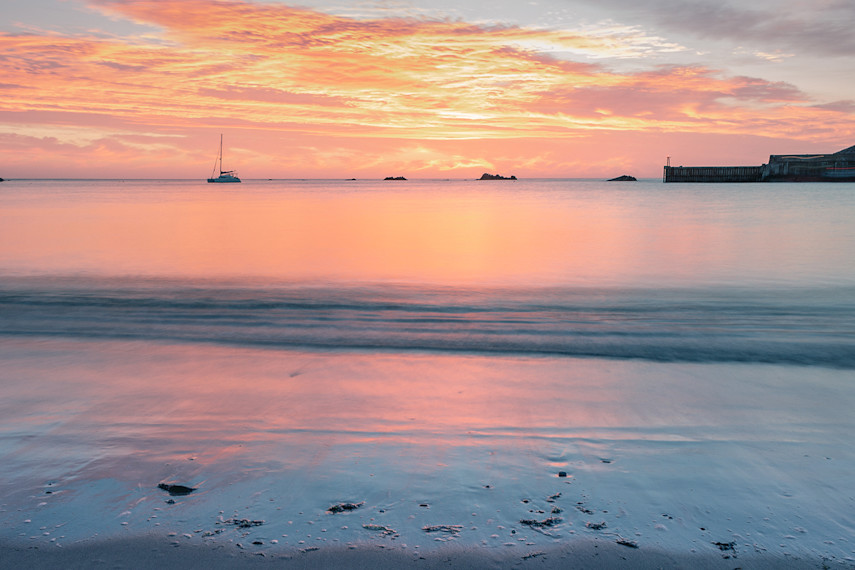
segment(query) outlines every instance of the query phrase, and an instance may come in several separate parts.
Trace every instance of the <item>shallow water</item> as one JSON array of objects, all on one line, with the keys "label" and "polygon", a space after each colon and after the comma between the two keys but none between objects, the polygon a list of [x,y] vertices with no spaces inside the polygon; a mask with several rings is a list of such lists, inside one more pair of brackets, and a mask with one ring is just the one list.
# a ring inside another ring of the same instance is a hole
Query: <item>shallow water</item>
[{"label": "shallow water", "polygon": [[[741,551],[852,558],[853,505],[847,482],[855,461],[851,443],[855,356],[855,184],[665,185],[658,181],[623,184],[574,180],[507,181],[250,181],[226,188],[189,181],[10,181],[0,186],[0,538],[59,544],[94,536],[167,531],[201,540],[201,531],[223,529],[221,517],[248,516],[266,520],[252,535],[282,547],[392,541],[363,527],[382,523],[399,532],[398,543],[431,547],[423,525],[462,524],[465,531],[441,538],[487,547],[514,544],[521,549],[596,533],[585,522],[608,522],[609,533],[684,552],[736,540]],[[546,517],[560,491],[563,522],[545,533],[520,525],[521,518]],[[166,504],[161,480],[197,485],[199,492]],[[366,503],[333,523],[326,508],[340,500]],[[232,528],[209,539],[247,542]]]}]

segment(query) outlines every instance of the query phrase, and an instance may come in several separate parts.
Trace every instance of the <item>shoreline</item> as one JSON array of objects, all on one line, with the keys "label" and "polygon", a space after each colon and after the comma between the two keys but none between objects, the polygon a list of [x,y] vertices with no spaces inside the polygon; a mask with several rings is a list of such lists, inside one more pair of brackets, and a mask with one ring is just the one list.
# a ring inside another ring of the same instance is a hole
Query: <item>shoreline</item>
[{"label": "shoreline", "polygon": [[853,562],[820,557],[758,553],[671,552],[654,548],[630,548],[605,539],[593,538],[575,538],[549,546],[535,547],[524,553],[497,547],[469,547],[458,545],[447,545],[429,552],[420,552],[416,549],[375,543],[361,543],[357,545],[299,549],[241,548],[234,544],[196,544],[184,542],[182,538],[151,535],[129,538],[91,539],[63,547],[51,547],[20,542],[0,541],[0,570],[47,567],[88,569],[97,566],[115,568],[128,567],[144,569],[203,568],[210,570],[233,568],[281,568],[298,569],[346,567],[351,569],[372,568],[415,568],[428,570],[442,568],[538,568],[542,569],[561,568],[630,568],[639,570],[692,568],[702,570],[731,569],[735,568],[764,570],[769,569],[853,568]]}]

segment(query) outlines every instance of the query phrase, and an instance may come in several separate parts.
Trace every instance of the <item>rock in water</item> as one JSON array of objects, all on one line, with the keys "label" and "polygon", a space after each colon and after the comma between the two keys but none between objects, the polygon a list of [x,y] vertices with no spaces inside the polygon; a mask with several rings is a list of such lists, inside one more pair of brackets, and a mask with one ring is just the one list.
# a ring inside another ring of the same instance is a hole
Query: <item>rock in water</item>
[{"label": "rock in water", "polygon": [[509,177],[505,177],[498,174],[493,175],[488,173],[483,173],[479,180],[517,180],[517,178],[513,175]]},{"label": "rock in water", "polygon": [[609,181],[636,181],[638,180],[634,177],[629,175],[624,175],[611,179],[607,180]]}]

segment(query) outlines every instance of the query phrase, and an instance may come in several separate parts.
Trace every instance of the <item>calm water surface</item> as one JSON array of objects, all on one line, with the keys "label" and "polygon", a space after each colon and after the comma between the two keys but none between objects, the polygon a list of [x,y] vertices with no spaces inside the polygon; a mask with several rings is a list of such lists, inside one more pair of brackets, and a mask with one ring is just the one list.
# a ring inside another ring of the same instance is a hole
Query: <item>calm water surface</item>
[{"label": "calm water surface", "polygon": [[538,180],[511,182],[452,181],[249,181],[240,185],[212,185],[191,181],[13,181],[4,183],[0,197],[0,270],[3,276],[54,276],[183,278],[201,282],[236,279],[243,282],[402,283],[419,285],[466,286],[577,287],[835,286],[855,284],[855,184],[664,185],[659,180],[625,184],[585,180]]}]

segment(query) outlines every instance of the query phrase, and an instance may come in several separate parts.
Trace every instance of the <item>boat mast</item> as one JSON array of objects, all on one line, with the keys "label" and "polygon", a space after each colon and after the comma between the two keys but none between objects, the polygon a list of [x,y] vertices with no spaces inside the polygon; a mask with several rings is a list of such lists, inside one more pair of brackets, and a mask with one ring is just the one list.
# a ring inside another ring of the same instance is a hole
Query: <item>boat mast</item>
[{"label": "boat mast", "polygon": [[223,139],[223,135],[221,132],[221,136],[220,145],[218,158],[219,162],[219,173],[222,174],[222,155]]}]

